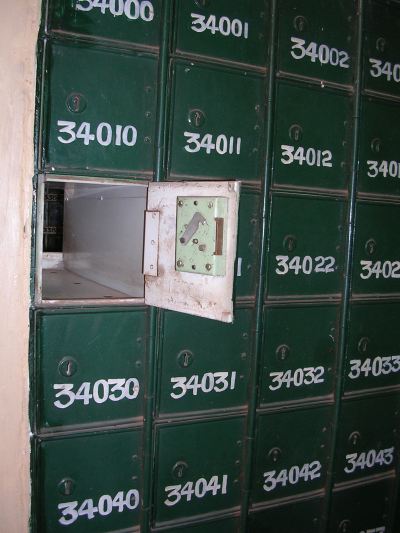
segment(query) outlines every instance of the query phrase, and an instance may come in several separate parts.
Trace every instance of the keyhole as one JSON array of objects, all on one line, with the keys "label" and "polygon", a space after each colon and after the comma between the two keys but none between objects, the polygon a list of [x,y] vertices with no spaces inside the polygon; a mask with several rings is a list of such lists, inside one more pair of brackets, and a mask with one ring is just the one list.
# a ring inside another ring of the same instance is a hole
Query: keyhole
[{"label": "keyhole", "polygon": [[289,352],[290,350],[288,346],[283,344],[283,345],[278,346],[278,347],[276,350],[276,354],[279,360],[280,359],[282,361],[286,360],[289,355]]},{"label": "keyhole", "polygon": [[366,337],[364,337],[360,339],[358,345],[358,349],[359,353],[364,354],[366,354],[370,340]]},{"label": "keyhole", "polygon": [[174,465],[172,472],[175,477],[179,479],[182,479],[188,468],[188,466],[185,462],[181,461]]},{"label": "keyhole", "polygon": [[194,356],[192,352],[188,350],[182,350],[178,355],[177,359],[179,364],[182,368],[186,368],[190,366],[193,362]]},{"label": "keyhole", "polygon": [[82,94],[76,93],[71,93],[68,97],[66,103],[68,110],[73,113],[81,113],[86,107],[87,103],[85,98]]},{"label": "keyhole", "polygon": [[283,244],[285,249],[289,252],[293,252],[295,250],[297,243],[295,236],[289,235],[285,237],[284,240]]},{"label": "keyhole", "polygon": [[75,483],[73,479],[69,478],[65,478],[58,484],[58,488],[60,493],[66,496],[70,496],[73,492],[75,487]]},{"label": "keyhole", "polygon": [[370,255],[372,255],[375,253],[376,249],[376,241],[373,239],[369,239],[366,243],[365,248],[366,252]]},{"label": "keyhole", "polygon": [[205,120],[205,116],[203,112],[199,109],[192,109],[189,113],[188,120],[191,125],[197,128],[199,128],[204,125]]}]

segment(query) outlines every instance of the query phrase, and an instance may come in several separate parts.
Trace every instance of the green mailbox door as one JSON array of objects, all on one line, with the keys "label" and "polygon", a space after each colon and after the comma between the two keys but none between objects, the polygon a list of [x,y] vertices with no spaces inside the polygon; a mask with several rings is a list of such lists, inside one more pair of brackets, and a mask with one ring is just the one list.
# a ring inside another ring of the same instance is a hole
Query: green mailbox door
[{"label": "green mailbox door", "polygon": [[138,431],[114,431],[107,433],[94,433],[86,435],[73,435],[56,439],[42,440],[39,446],[39,463],[40,467],[38,492],[39,502],[38,531],[45,533],[67,531],[83,533],[99,533],[133,528],[139,524],[140,501],[142,496],[141,481],[141,453],[140,449],[141,435]]},{"label": "green mailbox door", "polygon": [[355,44],[354,26],[355,28],[356,3],[345,0],[340,0],[333,2],[329,0],[287,0],[279,3],[279,28],[278,69],[283,72],[344,84],[351,84],[354,70],[353,51]]},{"label": "green mailbox door", "polygon": [[350,326],[347,349],[345,373],[345,393],[351,394],[357,392],[374,390],[388,387],[400,389],[400,334],[399,327],[400,305],[396,303],[366,303],[362,304],[352,304],[349,322]]},{"label": "green mailbox door", "polygon": [[323,500],[319,499],[313,499],[299,502],[285,502],[282,506],[273,507],[255,512],[250,515],[248,533],[318,533],[322,532],[322,522],[321,517],[323,510]]},{"label": "green mailbox door", "polygon": [[177,17],[175,39],[176,52],[180,54],[202,56],[216,60],[221,59],[265,68],[267,52],[267,31],[269,3],[267,0],[246,0],[239,2],[233,2],[229,0],[214,0],[210,3],[193,0],[176,0],[176,9]]},{"label": "green mailbox door", "polygon": [[400,293],[400,234],[398,230],[398,223],[400,215],[400,206],[396,205],[361,202],[357,206],[356,224],[357,222],[354,250],[353,275],[353,295],[359,295],[372,294],[370,295]]},{"label": "green mailbox door", "polygon": [[280,297],[288,298],[308,295],[312,296],[341,293],[343,221],[344,215],[344,203],[338,200],[313,198],[302,196],[285,196],[277,193],[272,199],[272,213],[268,276],[267,281],[267,293],[271,298]]},{"label": "green mailbox door", "polygon": [[[276,116],[274,142],[274,184],[279,187],[330,189],[345,189],[348,181],[349,168],[352,103],[350,98],[345,94],[313,85],[300,85],[281,81],[278,86],[275,112]],[[313,109],[319,109],[315,114]]]},{"label": "green mailbox door", "polygon": [[252,310],[246,309],[238,309],[235,314],[235,321],[232,325],[170,312],[165,313],[164,322],[164,339],[161,358],[159,393],[159,406],[160,416],[192,414],[202,411],[223,410],[241,407],[245,409],[250,369],[250,345]]},{"label": "green mailbox door", "polygon": [[[259,416],[255,452],[255,464],[251,497],[253,506],[278,499],[310,492],[324,487],[326,477],[330,443],[331,409],[327,407],[319,407],[306,410],[296,410]],[[292,438],[295,432],[296,438]]]},{"label": "green mailbox door", "polygon": [[397,125],[400,119],[400,106],[398,102],[379,100],[370,97],[363,100],[360,142],[360,166],[358,182],[358,190],[362,193],[392,195],[400,195],[400,158],[398,152],[398,148],[400,140],[400,134]]},{"label": "green mailbox door", "polygon": [[130,53],[81,44],[59,43],[49,45],[47,55],[49,75],[45,88],[45,98],[48,104],[43,134],[44,152],[44,168],[48,173],[87,174],[92,175],[152,177],[155,127],[156,82],[157,64],[155,58],[142,54]]},{"label": "green mailbox door", "polygon": [[126,420],[140,422],[143,415],[144,378],[144,358],[146,339],[143,334],[146,322],[146,313],[142,310],[134,311],[124,310],[101,312],[92,310],[83,312],[63,310],[65,311],[39,311],[36,316],[37,340],[37,383],[39,424],[43,432],[73,426],[108,424]]},{"label": "green mailbox door", "polygon": [[260,400],[262,407],[277,402],[290,402],[310,400],[332,395],[338,325],[338,308],[334,306],[299,306],[288,308],[270,308],[265,310],[265,318],[263,360],[263,367]]},{"label": "green mailbox door", "polygon": [[170,424],[157,428],[155,515],[156,524],[229,509],[240,508],[240,478],[243,442],[244,420],[240,418],[226,418],[207,422],[195,421],[178,424]]},{"label": "green mailbox door", "polygon": [[116,42],[122,42],[150,47],[159,46],[160,22],[161,16],[162,0],[51,0],[49,8],[49,17],[48,24],[50,31],[63,34],[67,32],[72,34],[95,39],[100,38]]},{"label": "green mailbox door", "polygon": [[264,87],[263,78],[259,75],[248,72],[239,72],[235,70],[192,62],[175,61],[173,65],[172,112],[171,133],[171,142],[169,158],[169,171],[171,179],[188,178],[205,179],[210,178],[221,179],[260,180],[261,164],[263,146],[261,142],[263,129],[264,109]]},{"label": "green mailbox door", "polygon": [[388,93],[394,96],[400,96],[400,12],[399,5],[395,2],[388,2],[372,0],[366,2],[366,11],[364,33],[365,31],[364,60],[364,85],[366,89],[376,92]]},{"label": "green mailbox door", "polygon": [[353,399],[345,401],[342,407],[338,439],[336,449],[336,462],[337,468],[335,478],[336,482],[348,481],[363,478],[377,474],[382,474],[395,469],[397,464],[398,448],[399,401],[397,396],[389,395],[381,397]]},{"label": "green mailbox door", "polygon": [[380,481],[350,488],[338,488],[333,494],[332,516],[330,522],[329,533],[335,533],[342,531],[357,532],[386,533],[390,531],[390,517],[393,504],[394,482],[394,478],[386,480]]}]

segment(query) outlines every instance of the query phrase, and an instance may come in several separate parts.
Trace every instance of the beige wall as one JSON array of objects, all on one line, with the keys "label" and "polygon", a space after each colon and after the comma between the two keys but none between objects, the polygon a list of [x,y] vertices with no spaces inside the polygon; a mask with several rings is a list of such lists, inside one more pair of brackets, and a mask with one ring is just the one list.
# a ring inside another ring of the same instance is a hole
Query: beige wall
[{"label": "beige wall", "polygon": [[28,325],[30,252],[31,183],[33,172],[33,140],[36,63],[35,54],[40,12],[39,0],[13,0],[4,4],[0,20],[0,240],[0,299],[1,305],[0,330],[0,533],[23,533],[28,530],[29,510],[29,437],[28,414]]}]

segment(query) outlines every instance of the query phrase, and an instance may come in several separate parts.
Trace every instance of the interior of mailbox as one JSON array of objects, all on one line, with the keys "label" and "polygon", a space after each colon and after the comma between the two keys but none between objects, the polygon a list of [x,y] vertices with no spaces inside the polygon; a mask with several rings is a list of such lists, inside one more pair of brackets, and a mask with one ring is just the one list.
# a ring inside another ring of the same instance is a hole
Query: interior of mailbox
[{"label": "interior of mailbox", "polygon": [[65,181],[48,181],[43,183],[42,200],[39,206],[43,228],[41,240],[38,244],[38,276],[37,289],[43,302],[58,300],[119,299],[144,298],[144,279],[142,271],[144,235],[144,216],[147,198],[147,184],[96,183]]}]

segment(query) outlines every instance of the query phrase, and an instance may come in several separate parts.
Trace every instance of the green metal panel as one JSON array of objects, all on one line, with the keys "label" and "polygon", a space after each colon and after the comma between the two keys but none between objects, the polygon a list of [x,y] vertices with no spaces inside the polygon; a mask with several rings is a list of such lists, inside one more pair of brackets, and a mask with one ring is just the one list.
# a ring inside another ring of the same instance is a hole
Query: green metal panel
[{"label": "green metal panel", "polygon": [[44,132],[44,164],[47,172],[89,174],[123,174],[131,176],[152,176],[155,126],[156,80],[156,61],[150,56],[132,53],[119,52],[81,44],[58,43],[49,46],[48,61],[49,78],[46,90],[48,106]]},{"label": "green metal panel", "polygon": [[375,204],[360,202],[357,208],[357,224],[355,240],[353,271],[353,293],[357,294],[400,293],[400,234],[398,230],[398,223],[400,216],[400,206],[396,205]]},{"label": "green metal panel", "polygon": [[160,415],[192,413],[205,410],[228,409],[246,405],[247,391],[250,368],[250,345],[252,310],[246,309],[237,309],[235,315],[235,323],[228,324],[166,311],[164,321],[164,335],[160,368],[159,409]]},{"label": "green metal panel", "polygon": [[322,522],[321,517],[323,510],[323,500],[318,499],[299,502],[293,502],[287,503],[278,507],[274,507],[258,512],[252,513],[250,516],[248,533],[319,533],[322,529]]},{"label": "green metal panel", "polygon": [[229,518],[220,520],[217,521],[201,523],[194,523],[181,527],[175,524],[171,528],[163,529],[163,531],[182,533],[233,533],[238,531],[239,524],[239,520],[236,518]]},{"label": "green metal panel", "polygon": [[393,504],[393,498],[394,480],[390,479],[350,488],[343,488],[335,492],[333,496],[333,508],[329,531],[331,533],[357,533],[361,532],[380,533],[395,532],[390,527],[390,520],[391,508]]},{"label": "green metal panel", "polygon": [[[274,184],[278,186],[305,187],[324,189],[343,189],[347,186],[350,149],[349,143],[352,109],[351,99],[343,93],[307,84],[300,86],[293,83],[280,82],[277,89],[274,146]],[[318,113],[309,113],[312,108],[318,109]]]},{"label": "green metal panel", "polygon": [[259,180],[262,150],[261,139],[263,128],[263,82],[260,76],[247,72],[240,72],[210,65],[206,66],[201,64],[176,61],[173,66],[173,101],[171,107],[172,122],[171,127],[171,142],[169,160],[170,178],[207,178],[251,180]]},{"label": "green metal panel", "polygon": [[361,122],[360,149],[360,169],[358,183],[358,190],[363,193],[395,195],[400,194],[400,158],[398,152],[398,148],[400,140],[400,135],[397,125],[400,118],[400,103],[369,98],[363,100],[363,110]]},{"label": "green metal panel", "polygon": [[366,5],[365,39],[364,54],[364,85],[367,89],[400,96],[400,59],[399,55],[400,37],[400,12],[399,5],[395,2],[367,0]]},{"label": "green metal panel", "polygon": [[337,457],[336,462],[337,467],[335,478],[336,482],[346,481],[363,478],[375,474],[381,474],[393,469],[397,466],[398,448],[399,396],[381,396],[370,398],[354,399],[344,402],[342,407],[339,430],[339,435],[336,450]]},{"label": "green metal panel", "polygon": [[240,505],[240,477],[244,424],[244,420],[238,418],[201,422],[190,421],[184,424],[159,427],[157,431],[155,517],[157,523],[180,519],[233,508]]},{"label": "green metal panel", "polygon": [[308,399],[318,399],[333,393],[333,382],[337,336],[338,332],[338,308],[333,306],[300,306],[289,308],[270,308],[265,310],[265,316],[263,362],[260,403],[266,406],[271,403],[300,401]]},{"label": "green metal panel", "polygon": [[49,7],[49,31],[77,34],[87,37],[108,39],[149,46],[159,46],[160,18],[162,0],[134,0],[130,1],[120,0],[103,1],[89,0],[51,0]]},{"label": "green metal panel", "polygon": [[54,311],[36,313],[38,370],[37,368],[39,424],[43,431],[53,428],[63,428],[76,425],[114,423],[118,420],[139,418],[143,416],[143,388],[146,314],[144,311],[103,311],[102,312]]},{"label": "green metal panel", "polygon": [[351,84],[353,75],[354,61],[352,53],[355,45],[354,22],[356,11],[356,3],[345,0],[340,0],[333,2],[329,0],[286,0],[279,3],[279,34],[278,57],[278,70],[309,77],[316,78],[342,84]]},{"label": "green metal panel", "polygon": [[257,271],[256,267],[257,263],[259,235],[260,231],[259,208],[259,204],[260,200],[259,195],[242,190],[240,198],[239,211],[239,218],[236,267],[235,292],[235,297],[251,296],[255,296],[255,288]]},{"label": "green metal panel", "polygon": [[400,303],[384,303],[370,304],[353,304],[350,313],[350,325],[346,360],[345,381],[345,392],[348,393],[384,387],[400,387],[399,375],[400,371],[400,338],[399,331]]},{"label": "green metal panel", "polygon": [[[101,433],[47,440],[41,442],[39,459],[41,468],[39,486],[40,509],[39,522],[39,532],[50,533],[67,530],[73,532],[98,533],[133,527],[138,524],[141,492],[140,471],[140,433],[135,431],[115,431],[107,433]],[[111,463],[113,468],[107,468]]]},{"label": "green metal panel", "polygon": [[252,503],[256,504],[320,489],[325,485],[330,443],[330,427],[332,413],[330,407],[319,407],[312,409],[277,413],[259,416],[255,452],[255,466],[253,474],[252,491]]},{"label": "green metal panel", "polygon": [[339,293],[341,288],[343,223],[344,213],[344,203],[334,199],[314,199],[301,196],[291,196],[275,195],[272,200],[272,211],[269,268],[267,282],[268,295],[272,297],[279,296],[287,297],[305,295],[318,295]]},{"label": "green metal panel", "polygon": [[268,8],[267,0],[247,0],[233,3],[229,0],[214,0],[210,3],[193,0],[176,0],[176,23],[175,44],[177,53],[190,54],[254,65],[265,68],[267,49],[267,37],[266,32]]}]

